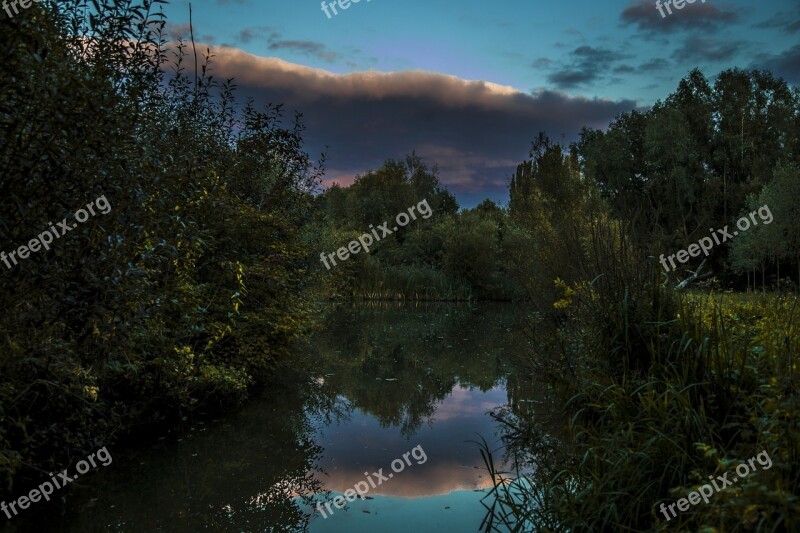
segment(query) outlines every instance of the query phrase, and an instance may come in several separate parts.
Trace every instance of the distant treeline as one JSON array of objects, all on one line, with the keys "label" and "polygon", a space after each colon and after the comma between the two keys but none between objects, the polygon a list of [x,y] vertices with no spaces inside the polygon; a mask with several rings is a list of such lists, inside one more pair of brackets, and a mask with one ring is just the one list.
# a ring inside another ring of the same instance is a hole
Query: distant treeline
[{"label": "distant treeline", "polygon": [[[377,246],[374,252],[342,266],[328,282],[328,294],[347,297],[460,299],[465,298],[504,299],[533,298],[552,303],[557,291],[553,280],[574,281],[592,276],[587,247],[593,224],[600,220],[613,221],[646,268],[659,268],[656,257],[683,249],[709,234],[709,228],[732,227],[739,216],[767,204],[774,217],[772,224],[755,226],[727,244],[715,247],[704,268],[707,284],[723,288],[776,287],[796,287],[800,280],[800,110],[800,91],[767,72],[732,69],[720,73],[713,87],[697,69],[680,82],[677,91],[645,112],[635,111],[620,115],[606,130],[583,129],[579,140],[567,147],[553,142],[542,132],[533,143],[529,159],[520,164],[510,182],[508,208],[501,208],[488,199],[473,209],[459,210],[452,196],[442,188],[435,173],[413,154],[403,162],[389,160],[379,169],[359,176],[349,188],[333,186],[319,198],[324,207],[319,232],[329,247],[340,246],[371,224],[386,220],[412,203],[429,196],[437,214],[428,221],[420,221]],[[697,258],[663,280],[672,285],[701,265]]]},{"label": "distant treeline", "polygon": [[763,288],[770,280],[773,286],[784,278],[800,282],[800,132],[800,90],[768,72],[733,69],[720,72],[712,86],[699,70],[694,70],[679,83],[677,90],[647,112],[631,112],[618,117],[606,131],[583,130],[577,153],[584,176],[597,185],[603,197],[608,199],[613,216],[629,224],[637,242],[650,249],[655,255],[682,248],[708,234],[709,229],[733,224],[742,215],[767,203],[774,216],[774,222],[750,230],[732,241],[732,247],[715,248],[711,265],[722,282],[734,281],[731,273],[753,273],[751,285],[757,280]]},{"label": "distant treeline", "polygon": [[357,177],[354,184],[345,188],[335,185],[326,190],[318,199],[322,209],[316,222],[322,250],[339,248],[369,229],[370,225],[394,220],[395,215],[425,199],[434,213],[426,219],[420,218],[375,244],[369,254],[359,254],[321,275],[323,295],[343,298],[463,300],[473,298],[509,298],[518,296],[507,272],[506,254],[503,248],[505,216],[501,209],[488,200],[475,209],[460,212],[455,197],[441,186],[435,170],[426,166],[416,154],[411,154],[403,161],[389,160],[379,169]]}]

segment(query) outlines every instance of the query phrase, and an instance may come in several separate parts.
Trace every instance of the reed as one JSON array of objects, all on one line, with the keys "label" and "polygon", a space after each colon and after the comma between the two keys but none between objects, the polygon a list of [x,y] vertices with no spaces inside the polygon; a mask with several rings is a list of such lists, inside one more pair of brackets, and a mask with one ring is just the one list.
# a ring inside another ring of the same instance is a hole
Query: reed
[{"label": "reed", "polygon": [[[797,358],[800,348],[800,319],[797,296],[679,293],[648,280],[645,272],[633,281],[609,268],[606,281],[566,286],[560,323],[541,315],[533,320],[535,352],[517,361],[528,374],[543,376],[565,408],[567,435],[559,445],[543,449],[539,441],[544,433],[536,417],[511,409],[498,416],[505,426],[506,453],[538,466],[513,476],[499,471],[486,446],[481,447],[489,473],[495,478],[483,531],[662,531],[671,530],[736,531],[795,531],[800,529],[800,508],[797,504],[800,484],[800,428]],[[722,475],[761,450],[767,450],[776,465],[716,494],[711,502],[693,506],[668,523],[658,511],[659,504],[674,502],[706,482],[709,475]]]}]

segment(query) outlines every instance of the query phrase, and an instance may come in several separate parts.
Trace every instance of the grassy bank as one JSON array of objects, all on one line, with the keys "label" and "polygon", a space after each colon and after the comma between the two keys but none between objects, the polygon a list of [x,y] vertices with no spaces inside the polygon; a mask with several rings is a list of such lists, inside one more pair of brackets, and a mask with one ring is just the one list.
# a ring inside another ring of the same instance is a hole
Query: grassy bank
[{"label": "grassy bank", "polygon": [[[798,355],[800,348],[800,306],[795,295],[675,294],[662,289],[658,293],[659,302],[649,301],[645,307],[658,312],[647,322],[633,310],[642,302],[630,301],[616,310],[607,309],[608,320],[597,320],[599,295],[591,286],[573,294],[568,322],[552,331],[550,339],[565,348],[555,355],[551,350],[554,344],[542,343],[529,368],[543,371],[565,405],[569,423],[568,442],[555,444],[543,436],[534,415],[510,414],[505,421],[515,429],[507,434],[507,442],[537,468],[528,485],[514,485],[515,493],[502,483],[495,492],[499,500],[494,519],[505,517],[510,528],[535,525],[542,531],[605,531],[681,530],[702,531],[793,531],[800,527],[798,492],[800,482],[800,410]],[[763,450],[769,454],[773,466],[753,473],[714,495],[708,505],[702,502],[666,520],[659,505],[674,503],[718,475],[734,477],[735,468]],[[607,327],[617,319],[628,327]]]}]

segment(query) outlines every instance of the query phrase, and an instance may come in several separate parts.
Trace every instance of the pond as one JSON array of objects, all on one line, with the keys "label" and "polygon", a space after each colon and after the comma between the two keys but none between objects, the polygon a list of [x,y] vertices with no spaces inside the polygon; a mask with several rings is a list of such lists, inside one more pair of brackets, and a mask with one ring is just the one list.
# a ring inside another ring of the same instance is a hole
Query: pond
[{"label": "pond", "polygon": [[260,395],[235,413],[190,424],[190,429],[177,436],[162,436],[151,444],[109,450],[114,463],[91,471],[76,482],[67,500],[54,504],[38,503],[9,523],[8,532],[43,528],[70,531],[304,531],[458,532],[477,531],[486,511],[480,502],[491,483],[475,441],[483,437],[494,449],[499,447],[499,424],[488,412],[503,405],[534,401],[538,393],[528,381],[510,374],[509,354],[524,354],[528,343],[520,323],[518,309],[508,304],[331,305],[319,331],[295,350],[295,356]]}]

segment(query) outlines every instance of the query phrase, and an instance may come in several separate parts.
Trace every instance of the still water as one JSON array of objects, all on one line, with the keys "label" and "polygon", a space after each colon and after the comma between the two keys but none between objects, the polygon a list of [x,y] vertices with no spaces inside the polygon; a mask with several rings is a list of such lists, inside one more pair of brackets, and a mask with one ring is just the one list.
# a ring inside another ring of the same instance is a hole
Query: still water
[{"label": "still water", "polygon": [[[192,423],[189,431],[176,436],[166,435],[145,446],[109,448],[114,463],[81,477],[65,502],[34,506],[8,531],[192,531],[429,532],[476,532],[486,511],[480,502],[491,483],[475,442],[481,436],[495,448],[499,445],[499,425],[488,413],[499,406],[529,401],[536,393],[526,380],[510,374],[509,356],[525,353],[527,341],[514,306],[478,304],[439,305],[330,306],[319,331],[295,350],[293,361],[278,370],[272,384],[244,408],[220,418]],[[331,501],[355,486],[365,495],[338,510]],[[314,509],[318,501],[327,518]]]}]

